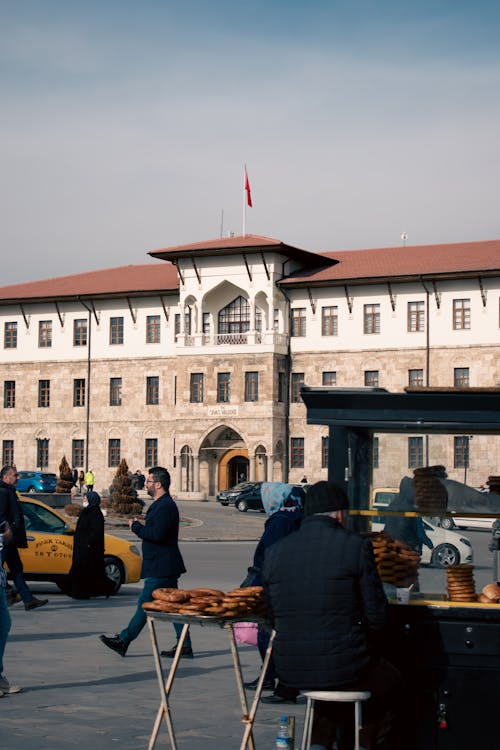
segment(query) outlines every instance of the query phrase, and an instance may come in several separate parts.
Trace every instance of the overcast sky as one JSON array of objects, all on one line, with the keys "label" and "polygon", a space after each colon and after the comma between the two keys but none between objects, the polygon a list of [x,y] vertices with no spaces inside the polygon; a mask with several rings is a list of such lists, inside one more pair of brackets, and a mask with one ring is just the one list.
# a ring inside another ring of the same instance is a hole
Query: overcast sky
[{"label": "overcast sky", "polygon": [[500,238],[500,3],[496,0],[323,0],[75,0],[0,0],[0,91],[2,107],[0,122],[0,178],[2,285],[150,260],[147,250],[220,237],[222,209],[224,233],[242,234],[243,164],[247,163],[254,206],[247,210],[246,233],[266,235],[312,251],[400,245],[402,231],[408,232],[408,245]]}]

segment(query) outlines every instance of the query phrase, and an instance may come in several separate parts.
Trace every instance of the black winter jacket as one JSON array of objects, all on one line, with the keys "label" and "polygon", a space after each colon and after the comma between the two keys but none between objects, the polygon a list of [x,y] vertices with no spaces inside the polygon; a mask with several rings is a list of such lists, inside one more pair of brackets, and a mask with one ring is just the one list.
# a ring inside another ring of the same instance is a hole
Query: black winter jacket
[{"label": "black winter jacket", "polygon": [[277,633],[273,650],[273,656],[279,678],[289,686],[301,689],[325,689],[345,686],[357,681],[370,665],[373,657],[371,640],[373,634],[382,629],[386,622],[386,610],[387,602],[376,567],[371,542],[345,529],[331,516],[314,515],[305,518],[297,532],[276,543],[266,551],[263,573],[264,590]]},{"label": "black winter jacket", "polygon": [[146,514],[144,525],[137,521],[133,523],[131,528],[132,532],[142,539],[142,545],[143,557],[141,573],[141,578],[177,578],[186,571],[178,545],[179,515],[177,506],[169,494],[165,493],[151,504]]}]

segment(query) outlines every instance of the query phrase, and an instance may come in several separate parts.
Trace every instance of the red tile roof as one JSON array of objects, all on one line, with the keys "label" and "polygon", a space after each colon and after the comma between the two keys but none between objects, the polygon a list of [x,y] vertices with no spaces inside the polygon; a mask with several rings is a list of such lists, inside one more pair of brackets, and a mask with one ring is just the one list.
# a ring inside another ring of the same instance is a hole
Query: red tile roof
[{"label": "red tile roof", "polygon": [[126,294],[143,296],[157,293],[177,292],[179,285],[177,270],[172,264],[164,262],[138,265],[131,265],[89,272],[8,286],[0,288],[0,304],[7,304],[12,301],[43,299],[50,298],[54,300],[79,297],[94,298],[101,296],[117,296]]}]

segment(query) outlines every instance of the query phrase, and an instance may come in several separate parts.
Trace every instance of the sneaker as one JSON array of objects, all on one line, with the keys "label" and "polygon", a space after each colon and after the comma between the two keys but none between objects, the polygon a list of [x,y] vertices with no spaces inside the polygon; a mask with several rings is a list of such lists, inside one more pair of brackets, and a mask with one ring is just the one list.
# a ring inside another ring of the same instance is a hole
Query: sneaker
[{"label": "sneaker", "polygon": [[49,600],[47,599],[39,599],[35,597],[33,599],[25,603],[25,610],[28,611],[41,607],[47,604]]},{"label": "sneaker", "polygon": [[276,704],[274,705],[283,704],[296,704],[296,698],[287,698],[277,694],[273,693],[272,695],[266,696],[261,697],[260,702],[267,704]]},{"label": "sneaker", "polygon": [[[188,647],[184,646],[181,652],[181,657],[193,658],[193,652],[192,647]],[[173,658],[175,655],[177,646],[176,646],[168,650],[161,651],[161,656],[169,658]]]},{"label": "sneaker", "polygon": [[15,694],[21,692],[22,688],[14,685],[11,685],[5,676],[0,676],[0,691],[2,695],[7,694]]},{"label": "sneaker", "polygon": [[99,638],[106,646],[120,655],[120,656],[125,657],[128,648],[128,644],[121,640],[119,636],[117,635],[111,637],[104,635],[100,635]]},{"label": "sneaker", "polygon": [[[262,690],[270,691],[274,691],[275,685],[274,680],[269,679],[265,679],[263,683]],[[248,683],[244,683],[244,687],[248,690],[256,690],[260,678],[256,678],[256,679]]]}]

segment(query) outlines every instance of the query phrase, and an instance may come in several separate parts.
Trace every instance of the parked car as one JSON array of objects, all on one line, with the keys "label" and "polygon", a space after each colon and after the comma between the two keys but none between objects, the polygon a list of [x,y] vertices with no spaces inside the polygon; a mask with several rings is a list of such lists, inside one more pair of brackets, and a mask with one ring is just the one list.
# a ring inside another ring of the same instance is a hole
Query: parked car
[{"label": "parked car", "polygon": [[57,484],[57,475],[54,473],[47,473],[39,471],[19,471],[16,488],[19,492],[55,492]]},{"label": "parked car", "polygon": [[245,512],[249,509],[257,510],[264,512],[262,504],[260,489],[262,482],[252,482],[246,481],[236,485],[230,489],[219,492],[215,499],[224,506],[233,505],[241,512]]},{"label": "parked car", "polygon": [[[45,504],[33,498],[22,497],[21,502],[25,521],[28,544],[28,549],[18,549],[23,563],[25,579],[30,580],[52,581],[64,589],[64,580],[69,572],[72,561],[74,526],[64,516]],[[115,588],[113,593],[117,593],[123,583],[134,583],[140,580],[140,575],[142,558],[139,548],[135,545],[112,535],[105,534],[105,568],[107,576],[114,582]]]}]

